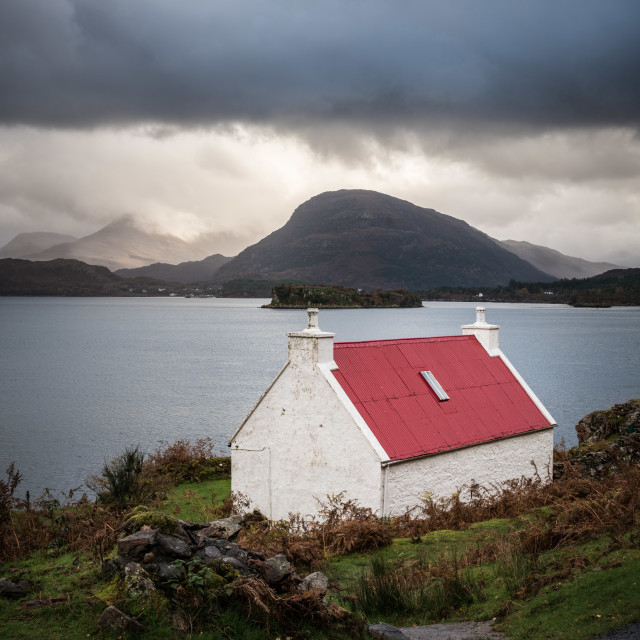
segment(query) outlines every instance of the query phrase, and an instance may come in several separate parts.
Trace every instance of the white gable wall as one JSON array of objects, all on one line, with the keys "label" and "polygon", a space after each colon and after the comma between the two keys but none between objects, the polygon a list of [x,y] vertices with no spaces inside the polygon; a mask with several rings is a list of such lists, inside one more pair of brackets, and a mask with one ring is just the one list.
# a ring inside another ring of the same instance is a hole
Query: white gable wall
[{"label": "white gable wall", "polygon": [[[553,428],[538,431],[409,461],[387,464],[388,457],[331,373],[336,366],[333,360],[333,334],[320,331],[317,324],[317,310],[309,310],[309,325],[303,332],[289,333],[289,361],[246,420],[231,440],[232,490],[250,497],[252,508],[257,508],[272,520],[288,519],[289,514],[316,515],[319,508],[318,500],[326,501],[327,495],[340,493],[381,515],[394,516],[421,505],[421,498],[427,493],[435,499],[449,497],[465,485],[478,484],[485,487],[515,478],[535,476],[534,462],[543,481],[549,480],[553,450]],[[502,358],[549,420],[554,421],[499,349],[497,327],[484,322],[484,310],[480,308],[477,323],[463,328],[475,335],[491,354]]]},{"label": "white gable wall", "polygon": [[494,484],[521,477],[535,477],[536,470],[530,461],[533,461],[543,482],[550,480],[553,449],[553,428],[542,430],[439,454],[388,465],[387,470],[384,515],[391,516],[402,514],[408,509],[421,505],[421,499],[428,492],[434,499],[450,497],[465,485],[476,483],[487,488]]},{"label": "white gable wall", "polygon": [[[380,458],[353,420],[317,366],[305,358],[294,357],[284,369],[232,440],[232,490],[250,496],[253,507],[259,509],[272,520],[287,519],[290,513],[317,514],[319,505],[315,498],[325,501],[327,495],[345,492],[346,497],[356,499],[360,505],[380,513],[382,493]],[[305,339],[305,346],[312,344]]]}]

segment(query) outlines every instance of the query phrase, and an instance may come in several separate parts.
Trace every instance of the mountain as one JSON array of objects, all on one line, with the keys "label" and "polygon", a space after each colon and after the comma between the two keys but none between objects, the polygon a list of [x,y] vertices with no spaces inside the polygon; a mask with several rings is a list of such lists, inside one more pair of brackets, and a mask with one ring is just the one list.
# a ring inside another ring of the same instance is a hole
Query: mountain
[{"label": "mountain", "polygon": [[204,258],[208,252],[201,248],[195,249],[193,244],[172,235],[145,231],[128,215],[113,222],[96,232],[73,242],[58,244],[34,255],[26,256],[29,260],[50,260],[58,258],[75,259],[91,264],[106,266],[111,270],[144,266],[162,259],[175,264],[190,259]]},{"label": "mountain", "polygon": [[120,269],[115,272],[118,276],[129,277],[145,276],[173,282],[190,283],[212,281],[219,267],[231,260],[233,258],[224,256],[220,254],[215,254],[198,261],[187,261],[176,265],[164,263],[156,263],[146,266],[133,269]]},{"label": "mountain", "polygon": [[512,279],[549,281],[553,278],[495,243],[490,237],[460,220],[388,195],[366,190],[341,190],[317,195],[298,207],[284,226],[240,253],[237,257],[220,267],[215,278],[217,282],[238,278],[277,280],[282,279],[302,282],[371,288],[394,288],[423,289],[441,285],[464,286],[503,284]]},{"label": "mountain", "polygon": [[505,240],[503,241],[496,241],[499,245],[527,261],[539,269],[557,278],[586,278],[600,274],[613,269],[624,268],[617,265],[604,262],[592,262],[579,258],[565,255],[555,250],[523,241]]},{"label": "mountain", "polygon": [[30,233],[21,233],[8,243],[0,248],[0,258],[21,258],[31,254],[37,254],[57,244],[74,242],[79,239],[70,235],[47,232],[32,232]]}]

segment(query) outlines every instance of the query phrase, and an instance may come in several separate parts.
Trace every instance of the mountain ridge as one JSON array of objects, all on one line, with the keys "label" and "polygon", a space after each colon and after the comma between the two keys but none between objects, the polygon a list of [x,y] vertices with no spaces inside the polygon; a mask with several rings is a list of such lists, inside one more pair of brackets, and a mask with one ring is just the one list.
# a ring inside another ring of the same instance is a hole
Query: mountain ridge
[{"label": "mountain ridge", "polygon": [[[430,288],[441,285],[466,286],[497,284],[497,280],[535,280],[592,276],[619,266],[604,262],[592,262],[524,241],[497,240],[457,218],[376,191],[343,189],[319,194],[300,204],[284,225],[232,258],[211,250],[214,245],[240,240],[231,234],[223,232],[203,235],[191,243],[169,234],[146,230],[130,216],[120,217],[93,234],[79,238],[63,234],[36,232],[20,234],[0,249],[0,257],[43,261],[62,257],[105,266],[125,277],[152,277],[184,283],[199,282],[221,283],[236,278],[242,279],[340,284],[345,286]],[[468,236],[474,236],[475,251],[469,251]],[[454,266],[441,263],[457,261]],[[434,278],[425,280],[426,272]]]},{"label": "mountain ridge", "polygon": [[319,194],[298,206],[285,225],[246,249],[218,270],[216,282],[235,278],[284,279],[367,288],[397,288],[418,289],[447,284],[466,286],[507,283],[511,278],[530,280],[554,280],[551,276],[537,269],[511,252],[497,245],[492,238],[461,220],[385,194],[367,190],[341,190]]},{"label": "mountain ridge", "polygon": [[612,263],[602,262],[593,262],[580,258],[567,255],[553,249],[525,241],[503,240],[497,242],[502,246],[530,263],[539,269],[557,278],[586,278],[598,275],[614,269],[623,269],[626,268]]},{"label": "mountain ridge", "polygon": [[38,232],[27,234],[19,234],[7,244],[0,248],[0,258],[13,258],[37,261],[47,261],[59,258],[79,260],[88,264],[95,264],[105,266],[113,271],[124,268],[138,268],[162,261],[166,263],[176,264],[204,259],[215,253],[213,247],[221,242],[233,241],[233,235],[224,232],[202,234],[192,241],[187,241],[174,235],[145,229],[143,223],[136,222],[135,217],[127,215],[114,220],[94,233],[78,238],[61,234]]},{"label": "mountain ridge", "polygon": [[213,279],[219,267],[233,258],[218,254],[214,254],[198,261],[186,261],[175,265],[167,263],[157,262],[146,266],[135,268],[125,268],[114,271],[117,275],[128,278],[141,276],[150,277],[173,282],[179,282],[184,284],[209,281]]},{"label": "mountain ridge", "polygon": [[26,232],[17,234],[12,240],[0,248],[0,259],[7,258],[28,259],[27,256],[39,253],[55,245],[77,241],[77,237],[70,235],[51,232]]},{"label": "mountain ridge", "polygon": [[[149,232],[142,229],[136,224],[131,216],[123,216],[95,232],[76,241],[53,246],[31,257],[32,260],[50,260],[58,258],[74,259],[91,264],[99,264],[113,270],[121,268],[144,266],[157,260],[158,255],[166,259],[181,262],[193,256],[194,248],[190,243],[170,234]],[[206,253],[201,250],[199,257],[205,257]]]}]

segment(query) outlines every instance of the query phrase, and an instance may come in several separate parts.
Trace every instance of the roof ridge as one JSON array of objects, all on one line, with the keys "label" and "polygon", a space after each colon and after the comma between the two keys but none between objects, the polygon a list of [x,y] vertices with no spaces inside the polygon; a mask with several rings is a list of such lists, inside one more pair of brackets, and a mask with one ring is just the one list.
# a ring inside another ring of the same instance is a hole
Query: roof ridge
[{"label": "roof ridge", "polygon": [[416,337],[410,338],[402,338],[358,341],[334,342],[334,348],[363,347],[369,345],[374,345],[378,346],[385,345],[418,343],[425,343],[467,340],[476,338],[472,335],[452,335],[450,336]]}]

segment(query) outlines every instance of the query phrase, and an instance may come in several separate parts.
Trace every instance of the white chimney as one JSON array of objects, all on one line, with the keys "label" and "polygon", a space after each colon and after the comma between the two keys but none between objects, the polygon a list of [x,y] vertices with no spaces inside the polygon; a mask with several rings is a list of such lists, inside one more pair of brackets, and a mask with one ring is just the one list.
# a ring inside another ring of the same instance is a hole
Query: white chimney
[{"label": "white chimney", "polygon": [[333,362],[333,340],[336,334],[321,331],[318,325],[318,309],[310,307],[307,311],[308,317],[308,325],[302,332],[288,332],[289,363],[302,368],[313,368],[316,364],[329,362]]},{"label": "white chimney", "polygon": [[475,335],[479,341],[484,347],[487,352],[492,355],[499,350],[499,325],[492,325],[487,323],[485,319],[485,307],[476,307],[476,323],[462,326],[463,335]]}]

